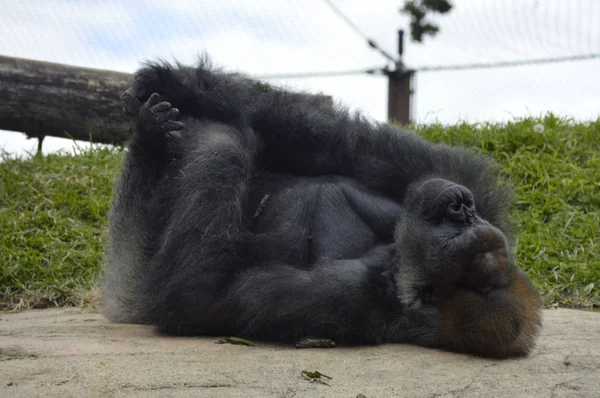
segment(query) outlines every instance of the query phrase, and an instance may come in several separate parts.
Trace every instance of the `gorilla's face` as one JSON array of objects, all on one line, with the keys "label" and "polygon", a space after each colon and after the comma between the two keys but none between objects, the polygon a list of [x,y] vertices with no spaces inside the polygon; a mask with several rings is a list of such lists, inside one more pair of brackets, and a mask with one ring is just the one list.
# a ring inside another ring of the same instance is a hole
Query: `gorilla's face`
[{"label": "gorilla's face", "polygon": [[[404,205],[404,216],[397,225],[396,238],[400,249],[397,262],[400,273],[400,285],[402,293],[408,293],[407,301],[414,302],[437,300],[437,293],[445,287],[464,288],[484,293],[509,284],[509,272],[514,266],[507,240],[503,233],[478,215],[472,193],[465,187],[443,179],[435,178],[409,187]],[[410,280],[405,283],[401,280],[404,274]],[[426,297],[419,297],[423,291],[427,292]]]}]

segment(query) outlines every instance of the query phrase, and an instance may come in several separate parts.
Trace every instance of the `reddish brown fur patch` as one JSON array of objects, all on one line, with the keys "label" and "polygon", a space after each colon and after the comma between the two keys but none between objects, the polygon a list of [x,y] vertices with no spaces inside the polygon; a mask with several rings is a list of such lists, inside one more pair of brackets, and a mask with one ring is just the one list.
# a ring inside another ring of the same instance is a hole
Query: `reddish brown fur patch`
[{"label": "reddish brown fur patch", "polygon": [[444,319],[444,328],[440,342],[441,346],[451,350],[498,358],[520,356],[528,354],[534,346],[537,335],[541,325],[541,302],[538,294],[532,283],[516,266],[509,274],[510,283],[508,287],[495,289],[486,294],[482,294],[466,288],[449,287],[441,292],[442,296],[442,312]]}]

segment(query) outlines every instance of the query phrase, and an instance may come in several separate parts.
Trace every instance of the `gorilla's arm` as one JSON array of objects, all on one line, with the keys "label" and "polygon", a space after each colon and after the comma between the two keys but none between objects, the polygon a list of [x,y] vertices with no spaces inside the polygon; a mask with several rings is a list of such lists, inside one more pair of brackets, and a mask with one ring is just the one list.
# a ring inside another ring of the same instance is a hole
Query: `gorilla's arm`
[{"label": "gorilla's arm", "polygon": [[143,100],[153,92],[161,94],[185,115],[236,124],[243,127],[251,127],[260,138],[261,144],[257,161],[261,168],[277,172],[285,172],[300,175],[341,175],[358,179],[364,186],[384,192],[397,200],[401,200],[409,183],[433,176],[444,178],[466,186],[473,191],[479,212],[490,222],[501,224],[503,211],[508,199],[507,191],[498,186],[495,170],[487,160],[443,145],[431,145],[411,132],[401,131],[387,124],[379,124],[335,106],[331,107],[323,101],[265,85],[237,74],[225,73],[202,61],[196,68],[180,67],[154,63],[138,71],[133,86],[124,96]]},{"label": "gorilla's arm", "polygon": [[308,337],[326,337],[341,343],[379,343],[387,341],[389,325],[393,320],[388,307],[396,305],[395,285],[391,268],[392,259],[390,251],[385,247],[379,247],[359,259],[332,261],[326,264],[318,264],[310,270],[284,265],[265,265],[252,268],[239,274],[229,290],[227,308],[237,308],[236,313],[228,315],[236,318],[237,328],[242,336],[281,341],[292,341]]},{"label": "gorilla's arm", "polygon": [[[182,115],[252,127],[262,143],[257,161],[268,170],[301,175],[335,175],[355,177],[370,187],[388,191],[403,190],[409,182],[433,170],[426,144],[411,133],[399,134],[398,130],[388,125],[374,123],[360,116],[351,115],[347,111],[308,100],[308,96],[263,85],[240,75],[224,73],[211,67],[206,63],[200,63],[197,68],[174,68],[167,64],[153,64],[137,72],[134,84],[124,97],[131,96],[143,101],[153,92],[157,92],[181,111]],[[413,165],[411,159],[419,159]]]}]

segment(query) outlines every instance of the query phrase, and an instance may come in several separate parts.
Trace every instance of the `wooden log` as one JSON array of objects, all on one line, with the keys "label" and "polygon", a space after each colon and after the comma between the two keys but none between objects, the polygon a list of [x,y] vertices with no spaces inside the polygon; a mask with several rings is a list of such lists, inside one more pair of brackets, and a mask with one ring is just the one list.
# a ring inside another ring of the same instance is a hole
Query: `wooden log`
[{"label": "wooden log", "polygon": [[131,120],[123,114],[120,96],[132,82],[132,74],[70,66],[52,63],[0,56],[0,129],[22,132],[29,137],[36,137],[41,140],[46,136],[51,136],[103,143],[123,143],[130,137],[133,126]]},{"label": "wooden log", "polygon": [[[44,137],[50,136],[102,143],[124,143],[132,135],[134,125],[131,119],[122,113],[121,94],[130,86],[134,75],[124,73],[9,57],[0,55],[0,129],[22,132],[31,138],[39,138],[38,152]],[[334,107],[332,97],[321,94],[297,94],[315,106],[329,108]]]}]

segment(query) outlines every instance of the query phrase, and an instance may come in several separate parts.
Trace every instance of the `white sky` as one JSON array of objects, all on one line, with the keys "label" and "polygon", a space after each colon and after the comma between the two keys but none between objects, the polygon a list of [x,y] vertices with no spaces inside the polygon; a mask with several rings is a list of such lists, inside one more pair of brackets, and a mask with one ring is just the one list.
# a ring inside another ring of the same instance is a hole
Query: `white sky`
[{"label": "white sky", "polygon": [[[121,1],[70,0],[22,1],[0,0],[0,54],[67,64],[132,72],[145,60],[160,57],[192,63],[199,52],[206,51],[217,64],[249,74],[263,74],[347,70],[385,66],[387,60],[373,50],[320,0],[233,0]],[[420,44],[406,43],[404,62],[411,67],[540,58],[600,52],[600,0],[454,0],[455,8],[449,15],[438,17],[441,34]],[[448,72],[423,72],[417,74],[414,107],[416,122],[503,121],[524,116],[539,116],[549,111],[580,120],[596,119],[600,114],[600,64],[598,60],[501,69]],[[312,92],[323,92],[381,121],[387,116],[387,82],[385,76],[359,76],[277,80],[272,82]],[[409,26],[407,18],[399,14],[401,0],[332,0],[350,19],[389,53],[396,54],[396,30]],[[36,147],[34,140],[25,140],[23,134],[0,131],[0,146],[19,155]],[[69,141],[48,137],[44,142],[44,152],[73,146]]]}]

